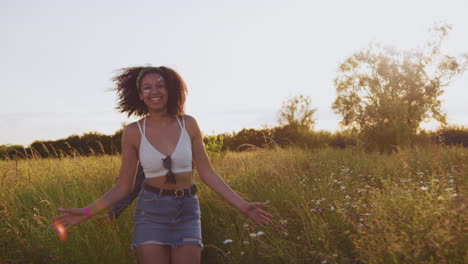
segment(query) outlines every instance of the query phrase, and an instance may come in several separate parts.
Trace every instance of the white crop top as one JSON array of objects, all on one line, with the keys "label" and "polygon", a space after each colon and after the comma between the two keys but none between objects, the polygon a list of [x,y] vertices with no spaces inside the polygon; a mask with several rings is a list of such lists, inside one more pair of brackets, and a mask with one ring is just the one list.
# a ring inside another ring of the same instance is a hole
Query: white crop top
[{"label": "white crop top", "polygon": [[[163,167],[163,160],[166,156],[153,147],[146,137],[145,135],[146,121],[146,116],[143,122],[143,130],[138,121],[137,124],[142,136],[141,139],[139,153],[139,160],[144,172],[146,178],[153,178],[167,175],[168,170]],[[180,136],[176,146],[171,156],[172,164],[172,170],[173,174],[192,171],[192,152],[190,136],[189,135],[185,128],[185,121],[182,116],[182,123],[176,118],[181,129]]]}]

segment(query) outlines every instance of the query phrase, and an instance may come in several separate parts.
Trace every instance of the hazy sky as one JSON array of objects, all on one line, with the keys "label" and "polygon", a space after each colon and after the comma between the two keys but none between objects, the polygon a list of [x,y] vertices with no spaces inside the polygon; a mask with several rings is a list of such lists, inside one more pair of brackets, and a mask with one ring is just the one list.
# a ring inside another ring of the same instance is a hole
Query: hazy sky
[{"label": "hazy sky", "polygon": [[[264,0],[227,1],[219,0],[176,1],[58,1],[44,0],[40,1],[0,0],[0,76],[1,80],[0,107],[0,144],[29,144],[36,140],[51,140],[92,131],[112,134],[121,127],[122,122],[134,121],[115,111],[116,99],[111,80],[115,70],[124,67],[147,64],[168,66],[178,70],[190,88],[185,111],[197,119],[203,131],[209,134],[277,124],[277,117],[282,101],[289,97],[300,94],[311,96],[316,113],[317,129],[338,130],[339,116],[334,115],[330,107],[336,95],[333,80],[337,74],[337,67],[345,58],[366,47],[373,41],[405,48],[417,47],[430,37],[428,28],[440,21],[453,25],[453,29],[444,43],[444,51],[454,55],[468,51],[468,1],[415,1],[403,0],[381,1],[280,1]],[[454,80],[443,96],[443,106],[451,123],[468,126],[468,73]]]}]

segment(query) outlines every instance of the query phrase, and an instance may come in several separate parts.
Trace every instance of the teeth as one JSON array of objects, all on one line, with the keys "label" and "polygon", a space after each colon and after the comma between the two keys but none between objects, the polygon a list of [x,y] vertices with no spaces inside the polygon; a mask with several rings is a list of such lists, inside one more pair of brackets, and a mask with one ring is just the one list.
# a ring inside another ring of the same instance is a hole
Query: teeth
[{"label": "teeth", "polygon": [[157,102],[161,100],[161,98],[152,98],[151,101],[153,101]]}]

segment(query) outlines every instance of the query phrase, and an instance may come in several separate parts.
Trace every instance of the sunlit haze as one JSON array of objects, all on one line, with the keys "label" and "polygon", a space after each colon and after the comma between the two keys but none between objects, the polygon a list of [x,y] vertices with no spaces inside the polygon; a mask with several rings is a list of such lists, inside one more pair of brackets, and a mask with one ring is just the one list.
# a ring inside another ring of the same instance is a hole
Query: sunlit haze
[{"label": "sunlit haze", "polygon": [[[393,45],[403,50],[420,46],[430,37],[429,28],[438,22],[445,22],[453,27],[443,44],[443,51],[453,55],[468,52],[468,1],[270,1],[245,0],[239,1],[206,0],[192,1],[19,1],[7,0],[0,2],[0,29],[2,37],[0,44],[0,75],[2,82],[0,97],[0,144],[17,144],[28,145],[35,140],[52,140],[93,131],[111,135],[124,123],[135,121],[116,111],[116,97],[111,79],[118,68],[148,64],[169,66],[177,70],[186,81],[189,91],[186,107],[187,114],[194,116],[205,134],[237,131],[243,128],[258,128],[277,125],[278,114],[283,100],[298,94],[310,96],[316,112],[316,130],[339,130],[339,116],[333,114],[331,105],[336,96],[333,82],[339,65],[345,58],[375,42]],[[443,95],[443,110],[447,112],[449,123],[468,126],[468,72],[454,80]]]}]

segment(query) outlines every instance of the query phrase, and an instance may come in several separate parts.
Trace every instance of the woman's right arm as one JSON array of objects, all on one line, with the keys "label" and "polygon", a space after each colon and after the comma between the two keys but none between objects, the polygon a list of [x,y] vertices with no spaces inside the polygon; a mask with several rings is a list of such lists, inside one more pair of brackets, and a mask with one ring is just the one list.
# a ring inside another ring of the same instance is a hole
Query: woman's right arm
[{"label": "woman's right arm", "polygon": [[[116,203],[126,197],[132,189],[134,183],[136,171],[138,163],[138,150],[137,144],[139,137],[139,132],[135,122],[125,128],[122,135],[121,145],[122,147],[122,159],[119,177],[116,185],[112,188],[100,198],[98,200],[87,206],[91,215],[95,215]],[[67,229],[87,219],[86,213],[84,208],[74,208],[72,209],[59,209],[63,214],[52,219],[53,222],[58,221],[64,225]],[[85,186],[83,186],[83,191],[86,191]]]},{"label": "woman's right arm", "polygon": [[141,190],[142,186],[142,182],[143,183],[145,179],[145,175],[143,169],[140,164],[138,167],[138,170],[136,176],[134,185],[132,190],[129,195],[127,195],[124,199],[113,205],[113,207],[109,210],[107,214],[103,219],[105,219],[105,221],[112,221],[113,219],[117,219],[128,207],[139,194]]}]

